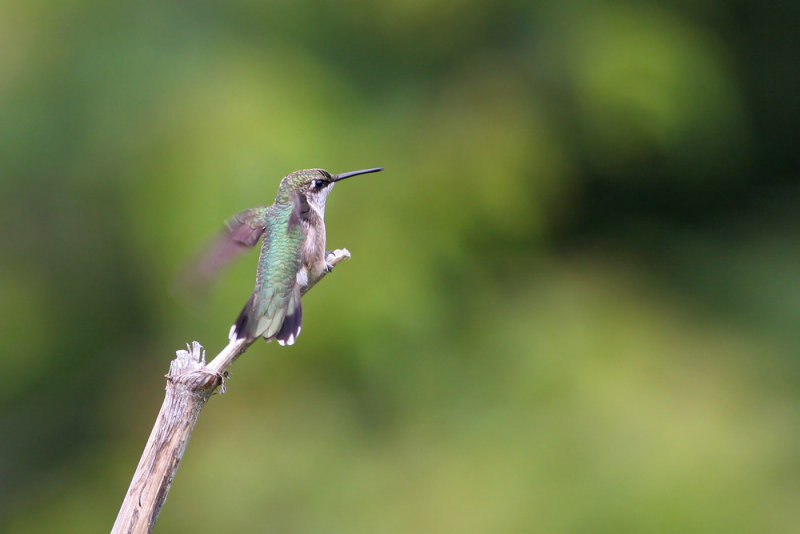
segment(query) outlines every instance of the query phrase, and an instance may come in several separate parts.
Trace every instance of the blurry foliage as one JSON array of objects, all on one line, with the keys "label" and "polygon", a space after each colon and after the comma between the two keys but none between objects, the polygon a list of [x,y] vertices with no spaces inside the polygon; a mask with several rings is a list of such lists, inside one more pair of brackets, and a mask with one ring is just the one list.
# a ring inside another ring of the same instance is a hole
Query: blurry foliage
[{"label": "blurry foliage", "polygon": [[0,297],[0,429],[0,525],[4,532],[89,532],[109,529],[161,400],[162,382],[172,351],[195,338],[215,354],[252,286],[255,251],[228,272],[205,298],[186,301],[172,291],[177,273],[229,215],[249,206],[270,203],[284,173],[317,165],[338,172],[382,164],[387,171],[341,185],[328,202],[328,248],[349,247],[354,258],[306,297],[303,336],[291,349],[258,343],[234,366],[228,395],[212,400],[199,424],[156,531],[305,532],[794,532],[798,523],[800,412],[797,319],[800,314],[796,137],[798,113],[797,12],[790,4],[570,0],[554,3],[469,1],[271,2],[241,0],[225,3],[1,2],[0,7]]}]

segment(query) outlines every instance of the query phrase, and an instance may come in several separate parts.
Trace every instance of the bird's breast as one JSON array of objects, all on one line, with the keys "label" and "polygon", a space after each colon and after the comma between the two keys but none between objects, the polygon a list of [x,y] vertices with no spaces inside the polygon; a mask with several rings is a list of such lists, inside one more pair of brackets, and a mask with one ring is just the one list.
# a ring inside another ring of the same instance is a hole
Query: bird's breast
[{"label": "bird's breast", "polygon": [[302,286],[308,285],[309,279],[315,279],[319,278],[324,270],[325,230],[324,226],[309,225],[304,243],[302,249],[302,259],[301,268],[298,272],[298,283]]}]

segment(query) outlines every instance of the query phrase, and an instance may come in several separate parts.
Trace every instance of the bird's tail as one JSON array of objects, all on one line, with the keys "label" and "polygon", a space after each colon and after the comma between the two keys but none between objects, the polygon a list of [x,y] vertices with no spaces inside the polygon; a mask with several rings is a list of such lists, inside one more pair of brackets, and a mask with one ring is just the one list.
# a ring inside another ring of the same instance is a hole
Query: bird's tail
[{"label": "bird's tail", "polygon": [[276,309],[272,309],[273,299],[266,299],[254,292],[250,297],[240,313],[229,334],[229,339],[232,341],[243,338],[251,341],[261,336],[268,340],[275,338],[280,345],[292,345],[300,334],[302,319],[302,311],[299,286],[294,286],[286,306]]}]

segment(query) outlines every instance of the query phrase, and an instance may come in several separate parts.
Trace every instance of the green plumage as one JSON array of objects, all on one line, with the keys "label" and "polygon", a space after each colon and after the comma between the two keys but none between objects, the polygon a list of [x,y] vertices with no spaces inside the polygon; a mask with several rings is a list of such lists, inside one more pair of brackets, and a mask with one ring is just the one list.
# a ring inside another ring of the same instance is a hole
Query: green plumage
[{"label": "green plumage", "polygon": [[301,266],[301,250],[306,236],[300,221],[292,217],[293,205],[276,204],[268,208],[264,216],[266,229],[264,233],[253,296],[252,311],[253,315],[259,318],[254,328],[246,334],[253,337],[263,336],[267,338],[275,336],[280,330],[287,315],[300,313],[300,295],[296,280],[296,276]]}]

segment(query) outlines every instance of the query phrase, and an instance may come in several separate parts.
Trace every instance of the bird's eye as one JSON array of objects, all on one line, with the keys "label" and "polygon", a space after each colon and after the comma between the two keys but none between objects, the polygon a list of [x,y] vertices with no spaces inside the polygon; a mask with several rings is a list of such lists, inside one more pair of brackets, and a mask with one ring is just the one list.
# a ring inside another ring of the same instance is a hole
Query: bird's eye
[{"label": "bird's eye", "polygon": [[313,181],[313,186],[315,190],[319,190],[323,188],[326,184],[325,180],[317,179]]}]

